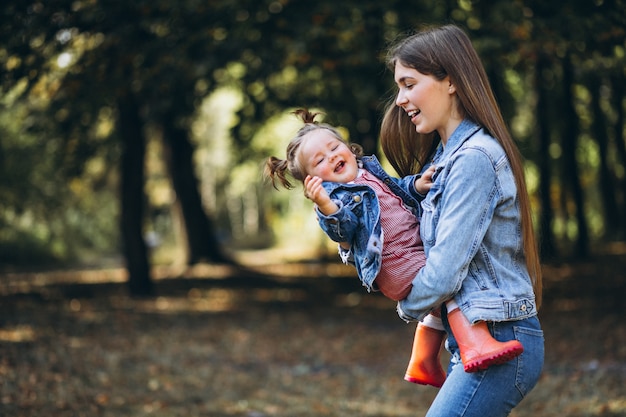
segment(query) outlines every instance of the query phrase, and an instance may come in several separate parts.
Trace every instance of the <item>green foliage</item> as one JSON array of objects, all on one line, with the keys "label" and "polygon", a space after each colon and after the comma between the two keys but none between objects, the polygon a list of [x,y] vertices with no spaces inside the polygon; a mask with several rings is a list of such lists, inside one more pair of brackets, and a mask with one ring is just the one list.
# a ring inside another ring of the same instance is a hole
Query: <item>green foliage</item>
[{"label": "green foliage", "polygon": [[[280,236],[288,234],[277,227],[283,222],[291,230],[313,216],[297,192],[273,192],[260,176],[264,157],[280,154],[295,128],[287,110],[301,106],[323,109],[328,122],[345,127],[351,140],[362,144],[369,154],[377,151],[378,130],[384,102],[393,96],[393,81],[382,56],[389,41],[426,24],[456,23],[468,30],[483,60],[506,118],[529,161],[533,190],[548,181],[553,194],[548,200],[536,198],[538,212],[549,203],[556,211],[551,228],[567,245],[579,232],[571,210],[570,181],[578,181],[592,200],[587,202],[593,239],[601,239],[605,230],[625,226],[604,224],[599,200],[592,192],[603,179],[598,172],[597,138],[586,95],[592,77],[599,79],[601,105],[611,126],[609,167],[617,182],[616,195],[622,211],[626,202],[623,103],[617,92],[624,90],[626,20],[623,0],[559,4],[541,1],[484,1],[450,0],[375,1],[227,0],[140,0],[120,2],[81,0],[6,0],[0,15],[0,86],[3,98],[0,119],[0,202],[3,243],[31,236],[58,257],[74,256],[86,248],[109,251],[117,247],[116,167],[119,157],[117,102],[124,96],[136,100],[151,141],[158,140],[160,125],[170,121],[192,133],[197,147],[196,164],[205,206],[220,226],[219,234],[270,242],[273,230]],[[562,177],[565,126],[572,122],[561,117],[567,88],[576,91],[577,109],[581,122],[579,162],[585,173],[582,179]],[[539,170],[541,155],[536,112],[538,83],[547,93],[549,173]],[[173,199],[154,197],[166,187],[167,179],[150,177],[147,185],[148,203],[160,210]],[[574,67],[573,85],[564,85],[563,59],[570,56]],[[538,77],[534,72],[541,57],[546,63]],[[233,101],[222,94],[230,90]]]},{"label": "green foliage", "polygon": [[111,253],[115,251],[117,230],[115,223],[117,209],[111,186],[115,180],[115,175],[108,170],[106,157],[97,156],[82,162],[85,167],[80,176],[69,175],[63,160],[55,157],[61,142],[56,136],[37,135],[22,128],[18,123],[28,117],[23,114],[29,110],[23,105],[15,105],[0,112],[0,129],[2,136],[0,153],[0,264],[17,265],[22,264],[30,266],[70,261],[93,252]]}]

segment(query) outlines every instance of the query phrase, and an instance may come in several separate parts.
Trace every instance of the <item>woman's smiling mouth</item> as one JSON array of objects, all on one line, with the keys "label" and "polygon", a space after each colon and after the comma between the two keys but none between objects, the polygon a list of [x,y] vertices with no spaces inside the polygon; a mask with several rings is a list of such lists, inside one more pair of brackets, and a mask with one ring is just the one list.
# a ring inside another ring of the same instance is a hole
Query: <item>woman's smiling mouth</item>
[{"label": "woman's smiling mouth", "polygon": [[412,122],[421,112],[420,110],[412,110],[407,112],[408,115],[411,119]]}]

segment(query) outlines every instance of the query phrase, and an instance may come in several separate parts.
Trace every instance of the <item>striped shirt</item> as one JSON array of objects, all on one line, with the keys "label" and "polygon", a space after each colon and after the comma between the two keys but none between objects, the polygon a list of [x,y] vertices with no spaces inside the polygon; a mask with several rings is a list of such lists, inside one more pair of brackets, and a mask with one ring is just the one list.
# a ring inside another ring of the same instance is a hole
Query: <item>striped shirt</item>
[{"label": "striped shirt", "polygon": [[380,271],[375,280],[376,287],[387,297],[396,301],[406,298],[412,287],[412,281],[418,272],[424,265],[426,261],[423,245],[419,231],[419,222],[415,215],[404,205],[401,198],[395,194],[378,178],[366,170],[360,170],[360,174],[354,182],[371,187],[377,195],[380,208],[380,217],[383,236],[382,262]]}]

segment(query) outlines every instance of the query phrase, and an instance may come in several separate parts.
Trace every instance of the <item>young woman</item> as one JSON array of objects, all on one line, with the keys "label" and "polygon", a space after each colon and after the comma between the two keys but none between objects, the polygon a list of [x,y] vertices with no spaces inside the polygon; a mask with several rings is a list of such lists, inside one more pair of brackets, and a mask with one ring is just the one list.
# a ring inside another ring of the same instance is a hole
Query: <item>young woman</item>
[{"label": "young woman", "polygon": [[[386,156],[400,175],[407,175],[434,165],[433,183],[422,204],[423,212],[420,231],[426,254],[426,263],[415,276],[409,295],[398,303],[399,316],[408,321],[421,321],[432,309],[454,296],[462,314],[472,323],[486,321],[493,336],[499,340],[518,340],[524,345],[524,352],[514,360],[474,373],[463,372],[464,355],[453,333],[448,331],[448,349],[452,355],[447,378],[428,412],[427,417],[473,416],[477,417],[506,416],[538,382],[544,359],[544,340],[537,313],[541,295],[541,273],[521,157],[503,120],[482,64],[467,35],[459,27],[449,25],[427,30],[405,38],[388,51],[388,65],[393,72],[398,91],[394,101],[387,109],[381,128],[381,143]],[[453,321],[453,315],[444,311],[443,322],[446,327]]]},{"label": "young woman", "polygon": [[[329,237],[340,244],[345,254],[343,261],[354,265],[363,284],[369,291],[380,291],[387,297],[396,301],[403,300],[410,292],[413,279],[426,262],[419,232],[420,201],[430,188],[433,170],[428,170],[422,175],[410,175],[400,179],[390,177],[382,168],[375,156],[363,156],[360,145],[346,143],[335,128],[327,124],[314,123],[315,114],[302,109],[296,112],[305,124],[287,146],[286,159],[270,157],[266,165],[266,171],[275,187],[278,180],[286,189],[292,187],[287,174],[304,183],[306,197],[314,201],[320,226]],[[484,321],[471,326],[452,301],[448,301],[447,305],[454,319],[448,321],[456,339],[463,341],[461,349],[466,360],[465,371],[472,372],[511,360],[523,351],[521,343],[516,340],[499,342],[492,337]],[[405,375],[407,381],[441,387],[446,377],[440,361],[440,351],[445,334],[438,307],[417,327],[411,359]]]}]

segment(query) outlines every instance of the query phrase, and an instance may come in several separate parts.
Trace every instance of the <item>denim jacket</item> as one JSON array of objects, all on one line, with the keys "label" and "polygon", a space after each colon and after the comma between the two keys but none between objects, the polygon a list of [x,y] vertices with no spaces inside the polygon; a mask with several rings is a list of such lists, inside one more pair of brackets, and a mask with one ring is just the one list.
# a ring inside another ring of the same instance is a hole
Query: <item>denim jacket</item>
[{"label": "denim jacket", "polygon": [[[323,231],[333,240],[337,242],[347,242],[351,245],[351,249],[346,251],[340,249],[340,254],[344,263],[355,265],[359,278],[368,291],[375,291],[374,281],[380,270],[382,259],[382,247],[384,240],[380,219],[380,209],[377,195],[370,186],[359,184],[345,184],[328,182],[322,183],[331,198],[340,209],[328,217],[316,208],[319,224]],[[362,167],[384,182],[394,193],[401,197],[406,206],[419,218],[421,214],[421,208],[418,201],[419,195],[414,187],[415,175],[405,177],[400,179],[392,177],[384,171],[376,157],[372,155],[361,157]]]},{"label": "denim jacket", "polygon": [[423,211],[420,228],[427,259],[426,264],[415,277],[409,296],[397,304],[400,317],[408,321],[421,320],[432,308],[453,297],[470,322],[481,320],[494,321],[518,320],[536,315],[537,311],[531,279],[526,267],[520,221],[521,217],[516,186],[510,164],[500,144],[482,128],[469,120],[463,120],[444,146],[440,146],[432,162],[437,166],[432,187],[421,204]]}]

